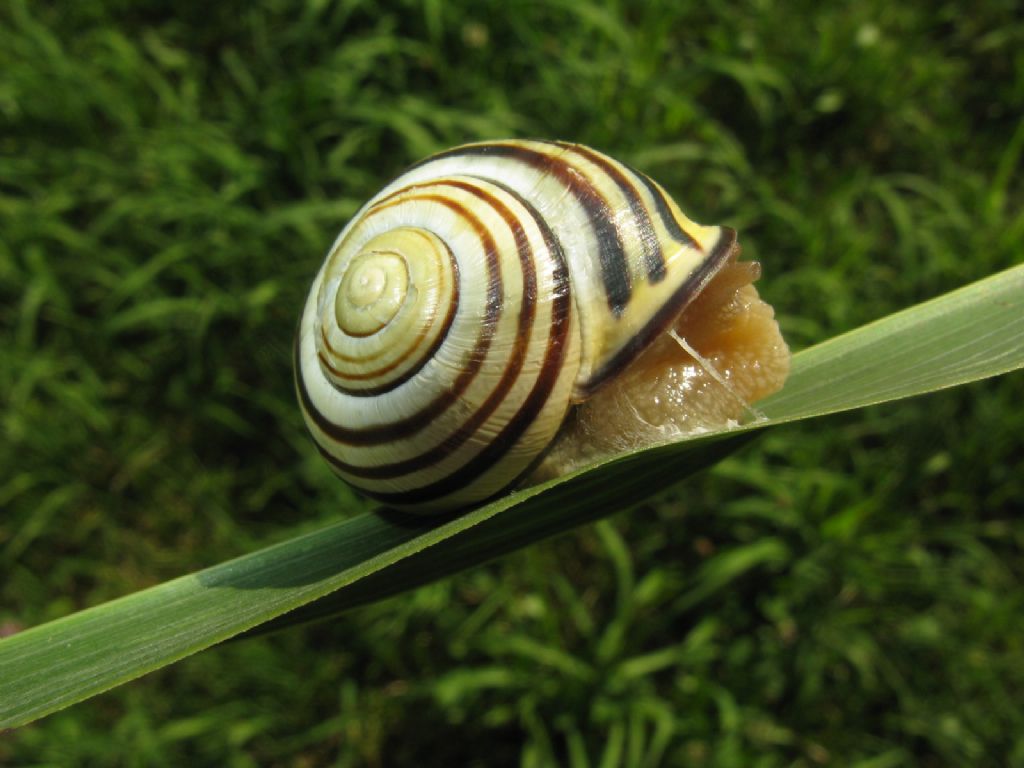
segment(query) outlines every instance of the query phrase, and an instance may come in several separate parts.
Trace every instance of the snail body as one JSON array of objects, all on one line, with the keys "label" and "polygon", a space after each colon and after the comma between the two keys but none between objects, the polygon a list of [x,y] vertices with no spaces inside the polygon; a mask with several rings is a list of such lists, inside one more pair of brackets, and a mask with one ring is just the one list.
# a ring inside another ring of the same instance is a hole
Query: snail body
[{"label": "snail body", "polygon": [[701,226],[687,219],[661,187],[642,174],[588,147],[560,142],[502,141],[462,146],[433,156],[410,168],[371,199],[337,237],[309,293],[296,342],[296,384],[304,417],[321,454],[346,481],[389,506],[425,511],[456,509],[490,498],[530,472],[562,431],[569,409],[605,390],[664,334],[738,252],[733,229]]}]

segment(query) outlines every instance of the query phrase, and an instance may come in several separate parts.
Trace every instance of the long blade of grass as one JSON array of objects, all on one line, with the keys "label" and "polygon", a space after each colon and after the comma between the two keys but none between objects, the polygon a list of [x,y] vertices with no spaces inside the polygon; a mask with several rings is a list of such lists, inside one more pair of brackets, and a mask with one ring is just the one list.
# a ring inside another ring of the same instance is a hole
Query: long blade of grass
[{"label": "long blade of grass", "polygon": [[[662,461],[677,468],[680,478],[710,464],[742,444],[743,435],[766,426],[833,413],[925,393],[1020,369],[1024,344],[1024,270],[1022,266],[891,316],[805,350],[795,356],[793,372],[783,391],[757,405],[768,420],[736,432],[718,433],[724,443],[712,445],[710,435],[640,452],[644,457],[641,466]],[[445,558],[432,551],[420,553],[258,627],[245,634],[260,634],[303,622],[321,619],[461,570],[629,505],[630,496],[608,507],[591,505],[587,512],[572,508],[572,492],[596,496],[586,485],[578,491],[568,482],[564,488],[571,496],[559,516],[522,515],[486,521],[445,543]],[[626,458],[618,464],[603,467],[612,484],[598,498],[627,486],[636,469]]]},{"label": "long blade of grass", "polygon": [[697,437],[628,454],[545,485],[523,491],[463,515],[438,522],[385,513],[364,515],[18,634],[0,642],[0,727],[17,726],[89,697],[293,611],[288,621],[312,618],[373,600],[483,561],[568,528],[630,506],[723,457],[765,426],[920,394],[1024,367],[1024,268],[1020,266],[799,353],[786,389],[761,406],[768,419],[738,430]]},{"label": "long blade of grass", "polygon": [[931,392],[1006,373],[1022,367],[1021,350],[1024,334],[1024,309],[1021,298],[1024,282],[1024,264],[951,293],[900,312],[802,351],[795,357],[796,371],[782,391],[757,405],[773,424],[828,414]]}]

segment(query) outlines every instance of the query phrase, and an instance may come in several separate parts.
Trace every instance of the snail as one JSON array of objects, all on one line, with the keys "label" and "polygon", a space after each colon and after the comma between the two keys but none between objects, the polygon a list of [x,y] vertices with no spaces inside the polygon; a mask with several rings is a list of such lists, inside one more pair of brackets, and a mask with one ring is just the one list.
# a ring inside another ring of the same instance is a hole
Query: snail
[{"label": "snail", "polygon": [[366,203],[333,243],[306,300],[295,344],[296,389],[304,418],[319,451],[345,481],[388,506],[424,512],[460,509],[489,499],[511,487],[560,474],[614,452],[733,422],[750,412],[751,403],[783,386],[790,355],[771,310],[751,284],[761,275],[758,262],[741,262],[734,229],[694,224],[660,186],[638,170],[582,145],[563,142],[507,140],[457,146],[413,165]]}]

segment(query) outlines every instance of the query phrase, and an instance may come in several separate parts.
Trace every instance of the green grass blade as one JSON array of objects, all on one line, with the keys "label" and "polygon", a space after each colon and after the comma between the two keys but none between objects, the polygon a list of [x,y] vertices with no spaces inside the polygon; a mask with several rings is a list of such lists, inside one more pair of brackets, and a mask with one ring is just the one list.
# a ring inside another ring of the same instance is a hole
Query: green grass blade
[{"label": "green grass blade", "polygon": [[795,357],[795,372],[782,391],[758,404],[761,410],[775,423],[857,408],[943,389],[1022,368],[1021,348],[1024,343],[1024,264],[804,350]]},{"label": "green grass blade", "polygon": [[[795,356],[792,375],[782,391],[758,405],[768,420],[737,431],[701,437],[642,451],[604,465],[601,474],[592,471],[559,485],[561,499],[550,493],[539,501],[563,512],[556,515],[518,515],[489,521],[460,533],[438,550],[425,551],[260,626],[248,634],[259,634],[299,623],[323,618],[456,572],[642,500],[644,487],[660,489],[712,463],[742,445],[752,432],[767,426],[922,394],[1015,370],[1024,366],[1024,264],[805,350]],[[672,467],[676,474],[663,479],[642,474],[650,465]],[[582,510],[572,504],[577,493],[613,504],[594,503]],[[643,479],[634,487],[630,480],[640,472]]]},{"label": "green grass blade", "polygon": [[294,611],[278,624],[323,616],[428,581],[626,507],[720,459],[765,426],[924,393],[1017,369],[1024,365],[1024,267],[1018,267],[797,354],[786,390],[762,404],[767,420],[731,432],[706,435],[625,455],[552,483],[520,492],[467,514],[438,522],[388,514],[364,515],[214,567],[26,631],[0,642],[0,727],[23,724]]}]

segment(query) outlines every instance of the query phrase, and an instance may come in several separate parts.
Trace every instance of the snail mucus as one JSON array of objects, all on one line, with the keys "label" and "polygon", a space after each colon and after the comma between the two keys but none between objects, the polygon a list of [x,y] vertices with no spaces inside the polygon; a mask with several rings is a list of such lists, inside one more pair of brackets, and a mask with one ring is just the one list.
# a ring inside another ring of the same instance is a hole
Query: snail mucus
[{"label": "snail mucus", "polygon": [[616,452],[730,424],[751,413],[751,404],[782,387],[791,357],[769,305],[761,300],[753,283],[761,274],[758,262],[741,262],[734,229],[698,225],[687,218],[661,186],[637,170],[585,146],[562,142],[508,140],[466,145],[442,152],[414,165],[373,197],[338,236],[313,284],[302,315],[295,348],[296,387],[305,420],[321,454],[345,481],[388,506],[423,512],[458,509],[482,502],[509,488],[559,475]]}]

